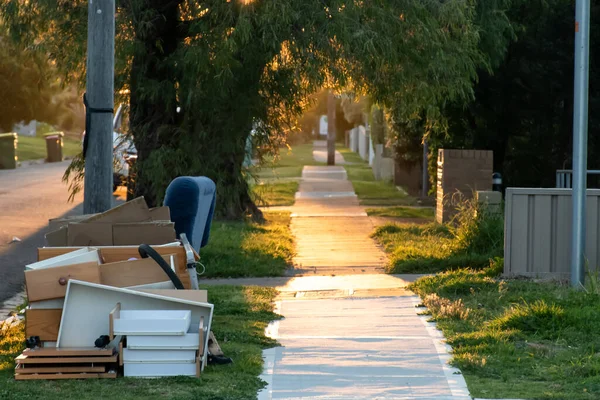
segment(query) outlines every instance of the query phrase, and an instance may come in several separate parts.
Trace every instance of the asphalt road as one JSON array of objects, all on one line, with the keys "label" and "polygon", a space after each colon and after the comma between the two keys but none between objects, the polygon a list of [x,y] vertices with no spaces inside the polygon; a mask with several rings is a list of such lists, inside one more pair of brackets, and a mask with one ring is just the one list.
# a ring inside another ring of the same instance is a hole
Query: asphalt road
[{"label": "asphalt road", "polygon": [[[83,208],[82,204],[83,195],[79,194],[72,203],[68,203],[68,187],[61,180],[63,174],[70,162],[66,161],[59,163],[32,165],[21,167],[15,170],[0,170],[0,303],[23,290],[24,280],[24,265],[37,261],[37,247],[44,247],[45,241],[44,236],[47,232],[48,219],[69,215],[81,215]],[[13,242],[13,237],[18,237],[21,241]]]}]

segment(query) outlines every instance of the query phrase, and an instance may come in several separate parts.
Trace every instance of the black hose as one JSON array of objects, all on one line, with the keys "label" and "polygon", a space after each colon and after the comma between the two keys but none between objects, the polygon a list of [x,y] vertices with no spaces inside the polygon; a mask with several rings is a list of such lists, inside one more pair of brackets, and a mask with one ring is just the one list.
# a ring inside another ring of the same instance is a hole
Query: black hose
[{"label": "black hose", "polygon": [[182,283],[176,274],[160,255],[153,248],[145,244],[139,245],[138,252],[142,258],[146,258],[150,257],[159,265],[168,276],[176,288],[181,290],[185,289]]}]

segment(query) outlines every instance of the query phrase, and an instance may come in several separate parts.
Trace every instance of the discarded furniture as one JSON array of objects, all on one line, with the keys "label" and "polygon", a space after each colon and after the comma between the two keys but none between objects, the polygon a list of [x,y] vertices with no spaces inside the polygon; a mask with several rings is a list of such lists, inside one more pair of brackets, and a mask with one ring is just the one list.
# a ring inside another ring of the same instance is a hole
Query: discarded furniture
[{"label": "discarded furniture", "polygon": [[16,359],[15,380],[40,380],[113,378],[117,378],[118,354],[115,348],[110,347],[99,349],[101,348],[87,347],[89,348],[68,349],[46,348],[25,349]]},{"label": "discarded furniture", "polygon": [[185,176],[174,179],[169,185],[166,191],[164,205],[170,208],[171,219],[175,224],[175,230],[178,238],[184,232],[193,247],[197,252],[208,243],[211,224],[215,208],[216,200],[216,185],[212,180],[206,177],[193,177]]},{"label": "discarded furniture", "polygon": [[60,326],[57,343],[57,347],[83,347],[88,346],[96,340],[99,336],[107,334],[110,330],[109,318],[101,316],[109,316],[118,302],[123,310],[189,310],[191,314],[191,325],[189,333],[199,333],[202,339],[202,352],[199,356],[199,365],[201,371],[206,363],[207,354],[204,350],[208,345],[208,334],[211,324],[213,312],[213,304],[198,302],[120,288],[75,280],[69,280]]}]

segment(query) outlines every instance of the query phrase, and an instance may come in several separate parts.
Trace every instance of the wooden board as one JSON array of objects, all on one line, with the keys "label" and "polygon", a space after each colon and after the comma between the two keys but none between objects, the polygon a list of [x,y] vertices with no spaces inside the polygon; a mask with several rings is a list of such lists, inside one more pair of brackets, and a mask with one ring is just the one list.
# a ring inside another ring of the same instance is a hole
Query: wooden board
[{"label": "wooden board", "polygon": [[84,348],[46,348],[24,349],[23,354],[29,357],[91,357],[112,356],[115,350],[111,348],[103,348],[103,349],[92,347],[86,347]]},{"label": "wooden board", "polygon": [[35,336],[39,336],[41,341],[57,341],[62,313],[62,309],[27,309],[25,313],[26,317],[26,337]]},{"label": "wooden board", "polygon": [[66,373],[50,374],[15,374],[15,380],[53,380],[76,379],[114,379],[118,376],[116,372],[111,372],[107,373],[76,373],[70,374]]},{"label": "wooden board", "polygon": [[67,286],[68,279],[76,279],[89,282],[100,283],[100,275],[97,263],[92,262],[53,268],[25,271],[26,288],[29,301],[36,301],[61,298],[65,297]]},{"label": "wooden board", "polygon": [[114,323],[115,319],[120,319],[121,303],[116,303],[115,307],[113,308],[109,314],[109,338],[111,342],[115,338],[114,329]]},{"label": "wooden board", "polygon": [[[191,284],[187,268],[186,252],[183,246],[152,246],[161,256],[175,254],[176,258],[175,262],[177,275],[186,289],[191,289]],[[124,261],[134,257],[139,258],[138,246],[123,246],[101,247],[97,247],[100,251],[101,257],[105,263]],[[38,248],[38,260],[41,261],[80,249],[80,247],[47,247],[43,248]]]},{"label": "wooden board", "polygon": [[89,365],[67,366],[51,366],[45,367],[29,366],[25,367],[23,364],[19,364],[15,369],[15,374],[25,374],[48,373],[101,373],[106,372],[106,366],[102,365],[98,366]]},{"label": "wooden board", "polygon": [[118,360],[118,355],[111,356],[93,357],[33,357],[22,354],[15,358],[16,364],[55,364],[78,363],[116,363]]},{"label": "wooden board", "polygon": [[[157,263],[152,258],[143,259],[128,261],[121,261],[104,264],[99,266],[100,272],[100,283],[106,285],[118,287],[126,287],[168,281],[169,277]],[[162,257],[170,264],[170,254]]]}]

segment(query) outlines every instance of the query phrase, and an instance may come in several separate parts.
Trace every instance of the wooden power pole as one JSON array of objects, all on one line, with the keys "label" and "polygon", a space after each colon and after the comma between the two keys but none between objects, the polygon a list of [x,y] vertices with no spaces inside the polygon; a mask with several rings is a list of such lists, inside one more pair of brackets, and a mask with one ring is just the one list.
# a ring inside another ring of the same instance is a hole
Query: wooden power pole
[{"label": "wooden power pole", "polygon": [[328,124],[327,147],[327,165],[335,165],[335,147],[336,137],[335,118],[335,114],[336,104],[334,94],[331,92],[329,92],[327,102],[327,120]]},{"label": "wooden power pole", "polygon": [[84,194],[84,214],[103,212],[112,207],[113,169],[113,124],[114,94],[114,47],[115,25],[115,0],[89,0],[88,8],[87,75],[86,95],[87,99],[86,138]]}]

